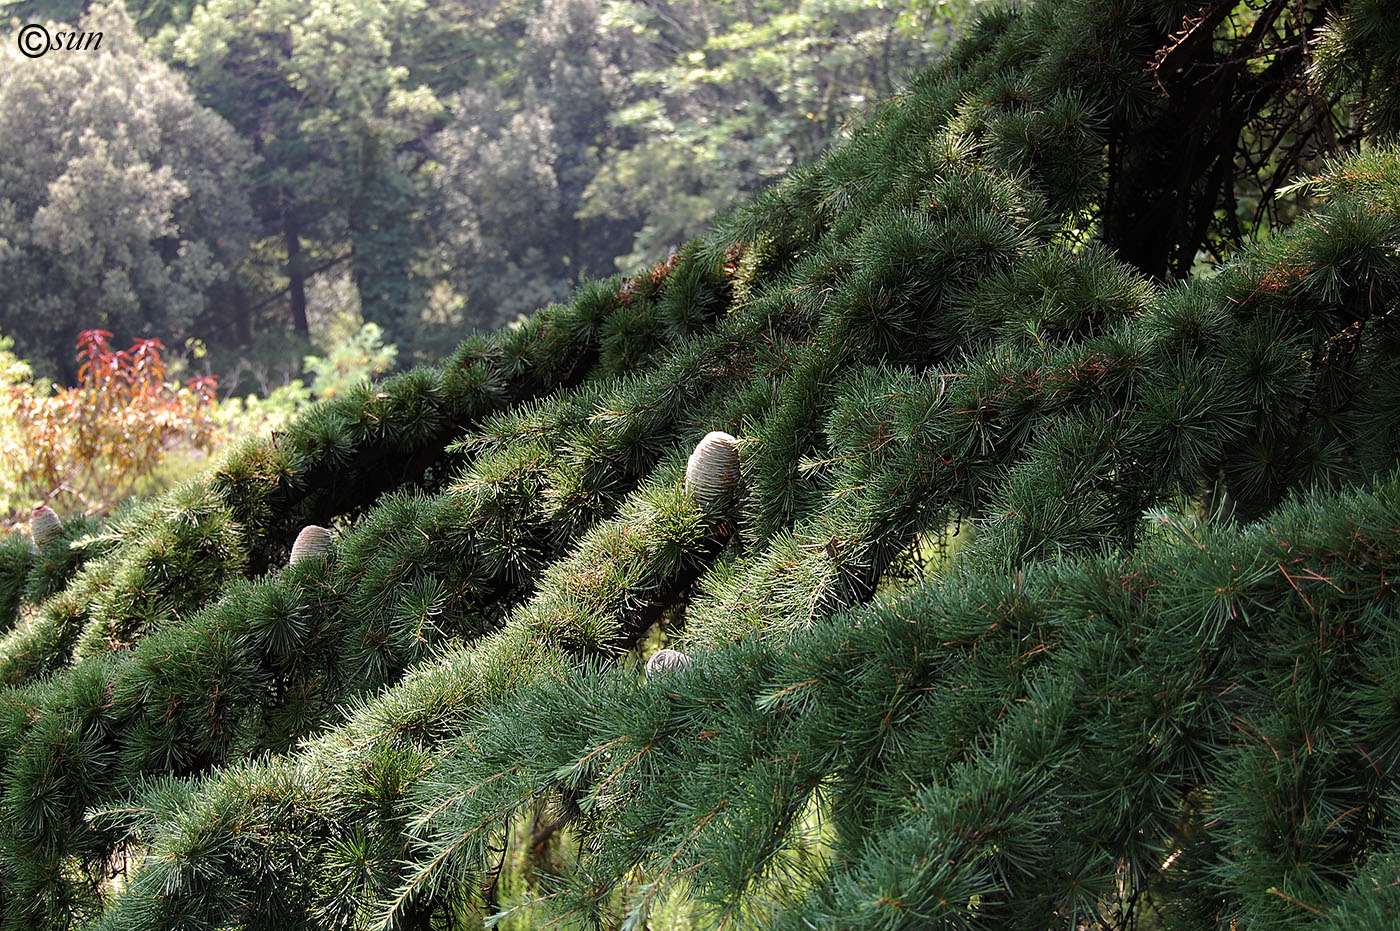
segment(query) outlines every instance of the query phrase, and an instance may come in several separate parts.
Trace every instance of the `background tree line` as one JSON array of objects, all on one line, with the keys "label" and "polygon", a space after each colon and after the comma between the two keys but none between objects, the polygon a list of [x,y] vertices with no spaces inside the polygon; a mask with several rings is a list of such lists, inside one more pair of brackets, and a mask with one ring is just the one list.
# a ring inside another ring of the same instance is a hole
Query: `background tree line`
[{"label": "background tree line", "polygon": [[455,344],[465,329],[495,327],[569,294],[580,281],[649,264],[703,229],[708,219],[816,153],[946,41],[951,13],[942,5],[902,11],[871,0],[676,0],[482,0],[453,4],[336,0],[311,6],[286,0],[82,4],[63,0],[0,3],[2,20],[76,22],[103,33],[102,53],[23,59],[7,42],[0,77],[0,329],[40,373],[74,381],[74,335],[97,326],[114,332],[117,343],[143,336],[211,350],[195,366],[227,377],[223,390],[270,389],[294,373],[312,335],[322,344],[351,335],[360,319],[377,324],[406,361],[433,357]]}]

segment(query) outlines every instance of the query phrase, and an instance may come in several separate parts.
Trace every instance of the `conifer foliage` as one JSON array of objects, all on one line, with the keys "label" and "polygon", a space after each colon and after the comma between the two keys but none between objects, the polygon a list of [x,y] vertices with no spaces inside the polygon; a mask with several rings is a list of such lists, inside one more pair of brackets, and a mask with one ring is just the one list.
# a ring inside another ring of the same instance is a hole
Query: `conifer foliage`
[{"label": "conifer foliage", "polygon": [[[280,436],[244,447],[206,477],[97,528],[69,529],[42,549],[13,536],[0,545],[0,677],[0,907],[14,927],[123,929],[588,927],[975,928],[1394,927],[1398,917],[1400,726],[1400,158],[1393,141],[1395,19],[1373,2],[1161,3],[1079,0],[998,10],[854,135],[643,275],[591,284],[514,330],[467,341],[452,358],[317,407]],[[972,537],[907,581],[959,524]]]}]

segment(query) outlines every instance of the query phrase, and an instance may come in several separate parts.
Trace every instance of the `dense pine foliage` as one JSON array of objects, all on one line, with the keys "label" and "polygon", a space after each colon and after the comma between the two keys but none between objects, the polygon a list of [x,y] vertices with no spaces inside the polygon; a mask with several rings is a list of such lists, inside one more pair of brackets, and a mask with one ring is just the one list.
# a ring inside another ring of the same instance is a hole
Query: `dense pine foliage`
[{"label": "dense pine foliage", "polygon": [[[13,616],[0,650],[0,895],[6,927],[111,929],[591,927],[968,928],[1386,928],[1400,914],[1400,603],[1400,155],[1390,142],[1400,119],[1400,23],[1383,2],[1174,3],[1077,0],[1002,10],[984,19],[947,59],[875,111],[857,133],[646,273],[591,283],[518,328],[467,340],[452,357],[328,403],[174,493],[37,547],[13,536],[0,547],[0,606]],[[738,493],[702,506],[685,484],[687,456],[714,429],[738,438]],[[334,527],[331,551],[285,564],[294,537],[308,523]],[[689,663],[643,665],[662,640]]]}]

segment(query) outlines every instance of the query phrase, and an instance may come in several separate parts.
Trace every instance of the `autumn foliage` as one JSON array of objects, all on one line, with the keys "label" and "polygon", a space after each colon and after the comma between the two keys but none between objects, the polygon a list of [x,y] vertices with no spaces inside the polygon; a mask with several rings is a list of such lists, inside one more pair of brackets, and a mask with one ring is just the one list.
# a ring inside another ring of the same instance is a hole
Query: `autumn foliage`
[{"label": "autumn foliage", "polygon": [[195,377],[182,386],[167,380],[167,365],[161,354],[165,348],[159,339],[137,339],[128,350],[112,350],[112,332],[91,328],[80,333],[77,342],[79,385],[49,393],[26,381],[10,385],[5,402],[12,425],[4,437],[3,454],[8,479],[37,500],[68,499],[60,510],[100,511],[128,495],[161,466],[170,450],[180,447],[208,452],[214,439],[215,377]]}]

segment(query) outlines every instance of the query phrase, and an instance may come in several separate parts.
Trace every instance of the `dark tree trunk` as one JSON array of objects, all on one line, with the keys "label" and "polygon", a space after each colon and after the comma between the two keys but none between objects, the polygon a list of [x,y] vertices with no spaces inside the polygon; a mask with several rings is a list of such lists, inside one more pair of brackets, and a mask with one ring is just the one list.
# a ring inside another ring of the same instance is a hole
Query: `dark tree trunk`
[{"label": "dark tree trunk", "polygon": [[240,346],[249,346],[252,342],[252,310],[247,293],[243,287],[235,284],[231,288],[231,304],[235,337]]},{"label": "dark tree trunk", "polygon": [[231,332],[231,340],[235,345],[248,346],[252,341],[252,320],[253,310],[247,291],[240,284],[233,280],[226,280],[216,285],[212,292],[211,303],[221,322],[227,321],[217,329],[219,333]]},{"label": "dark tree trunk", "polygon": [[294,327],[297,334],[304,337],[309,336],[309,327],[306,312],[306,290],[304,260],[299,235],[299,230],[293,206],[289,205],[283,214],[283,228],[286,244],[290,302]]},{"label": "dark tree trunk", "polygon": [[[1209,246],[1213,224],[1237,234],[1234,193],[1241,154],[1248,143],[1247,128],[1296,89],[1307,52],[1337,0],[1271,0],[1251,26],[1222,45],[1217,30],[1237,5],[1231,0],[1208,2],[1173,35],[1163,37],[1149,66],[1162,96],[1149,116],[1118,127],[1113,133],[1109,187],[1102,218],[1105,239],[1119,257],[1156,279],[1181,278],[1187,276],[1199,252]],[[1275,118],[1268,131],[1282,136],[1297,129],[1285,118]],[[1267,60],[1264,68],[1248,67]],[[1269,179],[1259,178],[1267,190]]]}]

